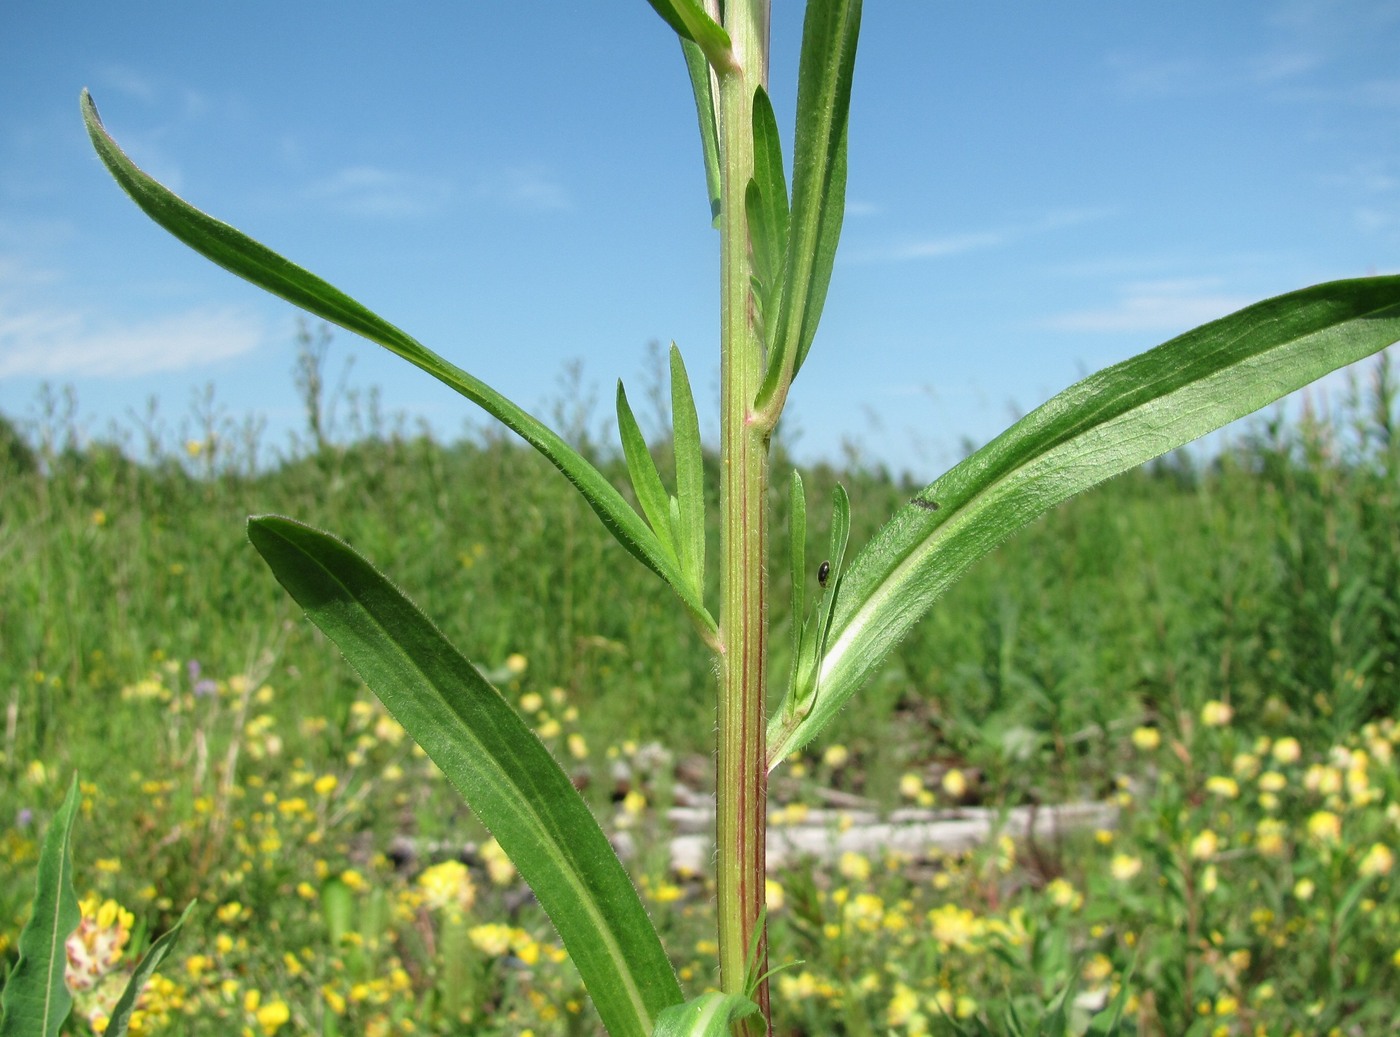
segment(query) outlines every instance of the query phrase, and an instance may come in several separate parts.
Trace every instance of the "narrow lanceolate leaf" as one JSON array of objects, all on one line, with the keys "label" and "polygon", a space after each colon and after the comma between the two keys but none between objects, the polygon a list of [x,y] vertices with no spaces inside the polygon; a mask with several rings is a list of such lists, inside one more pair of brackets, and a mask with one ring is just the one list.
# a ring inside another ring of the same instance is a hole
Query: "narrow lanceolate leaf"
[{"label": "narrow lanceolate leaf", "polygon": [[201,255],[258,286],[322,318],[381,345],[443,382],[502,422],[545,456],[580,492],[611,533],[631,553],[669,583],[681,597],[701,630],[711,636],[717,627],[699,600],[689,593],[661,543],[612,484],[559,435],[489,386],[447,361],[330,284],[226,224],[198,210],[154,180],[132,163],[103,127],[91,96],[84,90],[81,110],[94,148],[114,178],[148,216]]},{"label": "narrow lanceolate leaf", "polygon": [[[844,557],[849,537],[850,521],[849,499],[844,487],[838,484],[833,493],[833,512],[826,558],[818,565],[817,578],[822,589],[814,614],[803,622],[789,687],[785,697],[783,707],[770,726],[768,734],[770,749],[780,743],[799,721],[809,714],[821,693],[818,666],[828,639],[834,607],[841,586]],[[799,602],[795,593],[794,604]],[[800,490],[800,482],[794,488]]]},{"label": "narrow lanceolate leaf", "polygon": [[681,44],[695,101],[702,146],[702,155],[712,222],[718,227],[721,191],[718,139],[718,125],[711,69],[701,50],[693,41],[682,39]]},{"label": "narrow lanceolate leaf", "polygon": [[554,923],[611,1036],[650,1037],[660,1011],[683,1000],[677,980],[641,902],[606,838],[564,772],[513,708],[395,586],[348,546],[331,535],[286,518],[265,516],[249,519],[249,537],[285,588],[338,647],[371,689],[465,798],[511,859]]},{"label": "narrow lanceolate leaf", "polygon": [[1272,402],[1331,371],[1375,353],[1400,338],[1400,277],[1383,277],[1322,284],[1258,303],[1081,381],[1041,406],[916,495],[858,555],[845,574],[820,672],[821,696],[812,712],[793,731],[783,734],[770,725],[770,765],[809,741],[864,682],[891,648],[968,567],[1030,521],[1074,494],[1184,444]]},{"label": "narrow lanceolate leaf", "polygon": [[802,654],[802,636],[806,611],[805,590],[806,572],[806,507],[804,486],[799,473],[794,469],[790,480],[789,501],[789,544],[791,591],[792,655],[789,684],[789,688],[796,687],[796,677]]},{"label": "narrow lanceolate leaf", "polygon": [[683,40],[693,41],[699,48],[707,61],[720,73],[737,70],[731,42],[727,32],[706,13],[698,0],[648,0],[652,7]]},{"label": "narrow lanceolate leaf", "polygon": [[670,353],[670,389],[679,517],[676,536],[681,568],[696,596],[703,600],[706,549],[704,465],[697,410],[688,376],[679,350],[673,342]]},{"label": "narrow lanceolate leaf", "polygon": [[0,1037],[55,1037],[71,1010],[72,998],[65,983],[66,941],[82,920],[72,878],[71,832],[80,797],[76,776],[59,810],[55,814],[46,833],[39,860],[37,882],[31,917],[19,937],[19,958],[0,995]]},{"label": "narrow lanceolate leaf", "polygon": [[104,1037],[125,1037],[141,990],[172,951],[183,927],[195,905],[195,901],[191,901],[173,927],[156,940],[136,968],[111,1013]]},{"label": "narrow lanceolate leaf", "polygon": [[630,477],[640,505],[646,518],[668,554],[668,560],[674,565],[677,559],[671,528],[668,496],[652,456],[627,400],[622,382],[618,381],[616,399],[616,411],[620,436]]},{"label": "narrow lanceolate leaf", "polygon": [[728,1037],[732,1032],[732,1024],[759,1012],[759,1006],[749,999],[740,995],[709,992],[680,1005],[672,1006],[660,1014],[654,1037]]},{"label": "narrow lanceolate leaf", "polygon": [[789,205],[778,129],[771,103],[765,91],[760,87],[755,93],[753,106],[754,176],[746,192],[752,251],[753,274],[759,285],[758,302],[770,329],[777,322],[789,228]]},{"label": "narrow lanceolate leaf", "polygon": [[780,309],[771,337],[764,379],[754,405],[775,421],[788,387],[810,349],[826,298],[844,214],[847,161],[847,129],[852,82],[862,6],[861,0],[812,0],[807,4],[800,61],[792,183],[791,219]]}]

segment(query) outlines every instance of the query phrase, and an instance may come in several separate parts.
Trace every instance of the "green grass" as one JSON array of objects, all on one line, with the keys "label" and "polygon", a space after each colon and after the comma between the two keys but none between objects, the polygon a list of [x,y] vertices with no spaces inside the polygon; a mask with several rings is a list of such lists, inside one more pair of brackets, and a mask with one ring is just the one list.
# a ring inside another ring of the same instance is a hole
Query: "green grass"
[{"label": "green grass", "polygon": [[[398,581],[457,644],[525,705],[603,816],[629,816],[620,799],[632,787],[655,809],[669,801],[672,765],[643,764],[651,741],[695,762],[713,751],[709,659],[666,589],[605,536],[556,472],[507,438],[484,434],[447,446],[364,419],[353,443],[337,444],[318,418],[308,447],[272,466],[257,433],[225,422],[205,399],[187,441],[137,465],[128,446],[80,443],[60,408],[26,437],[0,425],[0,684],[7,709],[0,777],[5,868],[0,886],[0,941],[11,958],[30,894],[34,844],[73,769],[88,783],[77,835],[79,884],[135,911],[137,945],[193,896],[204,904],[164,995],[172,1033],[274,1032],[248,992],[289,1004],[288,1032],[466,1032],[593,1033],[575,977],[549,955],[552,933],[509,884],[495,888],[474,856],[470,918],[425,905],[416,867],[401,871],[385,856],[395,834],[456,845],[486,838],[271,578],[242,533],[247,513],[282,512],[338,532]],[[1389,757],[1400,677],[1400,456],[1391,370],[1384,363],[1325,419],[1267,420],[1208,465],[1179,454],[1072,501],[1037,523],[958,583],[863,693],[874,707],[846,713],[774,789],[804,801],[817,780],[897,806],[912,777],[945,803],[938,781],[951,768],[969,783],[962,801],[994,805],[1124,796],[1123,827],[1100,842],[988,849],[959,860],[798,868],[778,876],[785,906],[774,910],[774,963],[803,958],[775,982],[806,997],[777,1012],[785,1033],[946,1033],[936,1001],[998,1029],[1006,1003],[1030,1015],[1079,971],[1091,988],[1130,979],[1141,1033],[1318,1033],[1349,1024],[1376,1033],[1395,1017],[1393,940],[1400,908],[1371,846],[1396,847],[1390,814],[1400,810]],[[642,819],[642,881],[689,986],[699,990],[713,964],[704,883],[667,876],[655,820]],[[916,489],[879,471],[803,472],[815,501],[839,478],[851,493],[855,545]],[[477,926],[506,919],[520,929],[507,962]],[[1261,818],[1284,824],[1282,852],[1261,851]],[[775,610],[787,602],[786,565],[773,565]],[[1229,725],[1201,721],[1209,702],[1233,707]],[[1217,854],[1191,855],[1205,829],[1221,837]],[[1112,877],[1115,857],[1138,862],[1131,880]],[[785,544],[783,502],[775,499],[774,545]],[[1302,746],[1298,762],[1274,759],[1289,737]],[[622,461],[604,451],[600,463],[623,485]],[[1319,813],[1339,817],[1341,841],[1329,837]],[[786,617],[777,613],[773,644],[786,646]],[[848,760],[821,762],[834,743]]]}]

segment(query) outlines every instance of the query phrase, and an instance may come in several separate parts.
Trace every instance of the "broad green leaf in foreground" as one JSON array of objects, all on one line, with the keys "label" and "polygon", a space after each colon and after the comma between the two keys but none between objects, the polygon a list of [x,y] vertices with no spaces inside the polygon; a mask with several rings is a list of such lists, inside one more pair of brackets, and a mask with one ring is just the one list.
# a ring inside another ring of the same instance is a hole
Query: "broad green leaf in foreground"
[{"label": "broad green leaf in foreground", "polygon": [[287,518],[266,515],[249,519],[248,536],[286,589],[337,646],[375,694],[455,786],[505,850],[554,923],[610,1034],[649,1037],[660,1011],[683,1000],[676,977],[637,894],[601,829],[559,765],[509,704],[390,581],[339,539]]},{"label": "broad green leaf in foreground", "polygon": [[135,166],[104,129],[91,96],[84,90],[81,101],[82,114],[93,146],[115,180],[148,216],[195,251],[246,280],[322,318],[381,345],[429,373],[495,417],[544,455],[580,492],[611,533],[630,552],[672,586],[705,636],[713,638],[717,625],[679,571],[672,556],[612,484],[559,435],[489,386],[452,364],[335,287],[230,226],[193,207]]},{"label": "broad green leaf in foreground", "polygon": [[79,801],[78,781],[75,775],[63,803],[51,821],[41,849],[32,915],[19,937],[19,959],[7,978],[0,1003],[4,1018],[0,1022],[0,1037],[55,1037],[71,1009],[72,999],[65,982],[66,941],[81,922],[81,913],[72,880],[71,832]]},{"label": "broad green leaf in foreground", "polygon": [[1400,277],[1390,276],[1322,284],[1267,300],[1189,332],[1139,356],[1090,376],[1047,402],[913,497],[855,558],[843,579],[819,673],[820,695],[811,713],[798,726],[785,731],[778,716],[769,725],[769,767],[809,741],[859,688],[893,646],[969,566],[1036,517],[1075,494],[1201,436],[1274,401],[1329,372],[1370,355],[1400,339]]}]

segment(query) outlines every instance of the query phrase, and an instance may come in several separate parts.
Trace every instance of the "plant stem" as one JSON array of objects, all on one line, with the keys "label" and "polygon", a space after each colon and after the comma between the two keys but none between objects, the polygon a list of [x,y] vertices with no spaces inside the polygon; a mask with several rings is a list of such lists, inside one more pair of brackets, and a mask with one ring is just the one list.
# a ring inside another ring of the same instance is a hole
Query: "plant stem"
[{"label": "plant stem", "polygon": [[[766,509],[768,434],[753,423],[752,405],[762,376],[762,353],[755,326],[750,283],[749,232],[744,196],[753,172],[752,99],[754,90],[767,80],[768,0],[729,0],[725,22],[739,67],[718,77],[721,178],[721,642],[717,780],[718,908],[721,985],[726,993],[747,993],[750,963],[758,976],[766,972],[766,934],[762,932],[766,869],[765,851],[767,778],[765,732],[766,650]],[[770,1012],[765,982],[754,993],[766,1022]],[[749,1034],[765,1032],[767,1022],[744,1027]]]}]

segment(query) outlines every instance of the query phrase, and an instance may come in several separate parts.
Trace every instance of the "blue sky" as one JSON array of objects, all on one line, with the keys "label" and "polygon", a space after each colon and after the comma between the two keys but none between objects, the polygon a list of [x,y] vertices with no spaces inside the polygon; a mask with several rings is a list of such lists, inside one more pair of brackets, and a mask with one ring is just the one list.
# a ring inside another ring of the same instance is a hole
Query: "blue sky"
[{"label": "blue sky", "polygon": [[[310,268],[527,407],[547,415],[574,360],[607,417],[617,376],[639,394],[648,376],[648,342],[677,340],[685,353],[703,413],[717,409],[716,233],[709,227],[693,110],[677,44],[644,0],[607,3],[148,3],[3,4],[0,25],[0,412],[31,421],[40,383],[76,388],[80,421],[93,436],[157,398],[175,436],[194,392],[209,384],[231,415],[262,414],[276,443],[302,422],[292,379],[296,312],[189,253],[128,203],[91,154],[78,117],[78,91],[91,88],[108,127],[138,163],[198,205]],[[1009,420],[1085,374],[1254,300],[1321,280],[1400,271],[1400,8],[1392,2],[982,4],[889,0],[866,4],[853,102],[848,218],[821,332],[794,390],[785,431],[798,456],[840,458],[844,442],[857,442],[864,456],[930,479]],[[339,332],[329,373],[353,356],[350,384],[382,387],[383,405],[452,437],[477,417],[461,399],[374,347]],[[784,126],[790,126],[801,4],[776,0],[772,91]]]}]

